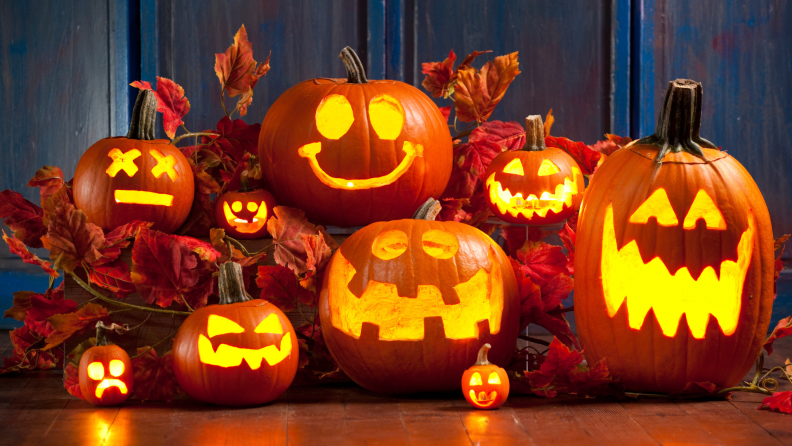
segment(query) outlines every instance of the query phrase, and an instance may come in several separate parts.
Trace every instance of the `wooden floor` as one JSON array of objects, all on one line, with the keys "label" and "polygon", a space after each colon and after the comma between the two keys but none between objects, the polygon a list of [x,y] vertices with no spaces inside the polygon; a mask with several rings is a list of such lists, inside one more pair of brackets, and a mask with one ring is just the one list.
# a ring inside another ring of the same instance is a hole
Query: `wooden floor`
[{"label": "wooden floor", "polygon": [[[230,445],[245,444],[278,445],[290,444],[311,446],[345,444],[388,445],[480,445],[611,444],[620,445],[792,445],[792,416],[756,410],[762,396],[737,393],[731,400],[685,402],[664,400],[617,401],[613,399],[543,398],[513,395],[503,408],[495,411],[473,411],[460,394],[397,398],[374,394],[352,385],[309,387],[294,387],[272,404],[261,407],[238,409],[200,405],[185,401],[170,404],[130,402],[120,407],[98,408],[70,396],[63,388],[61,375],[54,371],[0,377],[0,444],[109,445],[142,444],[146,446],[186,444]],[[792,356],[792,338],[777,341],[772,364]],[[0,353],[8,347],[7,332],[0,334]],[[792,390],[786,383],[780,390]]]}]

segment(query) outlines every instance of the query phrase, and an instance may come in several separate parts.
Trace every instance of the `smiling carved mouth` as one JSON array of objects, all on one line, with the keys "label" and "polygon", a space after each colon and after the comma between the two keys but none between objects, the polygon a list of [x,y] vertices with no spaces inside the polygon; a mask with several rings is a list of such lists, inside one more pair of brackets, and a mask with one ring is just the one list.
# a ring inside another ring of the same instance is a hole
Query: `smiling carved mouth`
[{"label": "smiling carved mouth", "polygon": [[478,405],[482,407],[487,407],[493,404],[497,395],[497,391],[492,391],[488,396],[485,391],[481,391],[477,396],[474,389],[469,390],[469,395],[472,401],[473,401]]},{"label": "smiling carved mouth", "polygon": [[676,335],[681,318],[684,312],[692,336],[697,339],[704,338],[710,315],[714,316],[724,334],[728,336],[736,331],[740,313],[743,285],[751,259],[755,229],[753,213],[749,215],[747,228],[741,236],[737,249],[737,261],[725,260],[720,264],[720,278],[712,266],[706,266],[697,279],[693,278],[687,267],[682,267],[672,275],[660,257],[656,257],[644,264],[636,241],[632,240],[618,250],[614,226],[613,205],[609,204],[606,210],[602,239],[601,271],[603,292],[608,314],[612,319],[625,302],[631,329],[640,329],[648,312],[652,309],[665,336],[672,337]]},{"label": "smiling carved mouth", "polygon": [[527,218],[531,218],[535,212],[539,217],[545,217],[551,210],[558,215],[565,207],[572,207],[573,198],[583,186],[577,182],[581,171],[576,167],[572,167],[572,180],[566,176],[563,183],[557,184],[554,193],[544,192],[538,197],[532,193],[527,197],[523,197],[521,193],[512,194],[508,188],[504,190],[501,182],[495,180],[496,172],[491,174],[486,181],[486,186],[489,190],[490,202],[496,205],[501,214],[508,214],[514,217],[521,215]]},{"label": "smiling carved mouth", "polygon": [[411,166],[416,157],[422,157],[423,153],[423,146],[420,144],[414,144],[405,140],[403,148],[406,155],[395,169],[388,174],[378,177],[366,179],[347,179],[332,177],[323,170],[316,159],[316,155],[321,152],[321,142],[310,143],[303,146],[298,149],[299,156],[308,159],[312,170],[318,179],[326,185],[332,188],[348,190],[356,190],[376,188],[388,185],[399,179]]},{"label": "smiling carved mouth", "polygon": [[248,349],[222,344],[215,351],[210,340],[202,334],[199,337],[198,346],[200,363],[214,365],[226,368],[239,366],[244,359],[252,371],[261,368],[262,359],[272,366],[279,363],[285,359],[291,353],[292,347],[291,339],[288,333],[281,338],[280,349],[275,345],[271,345],[258,349]]},{"label": "smiling carved mouth", "polygon": [[223,202],[223,210],[226,221],[240,233],[251,234],[256,232],[263,228],[266,223],[267,218],[267,208],[266,204],[263,200],[259,206],[256,214],[251,221],[238,218],[232,211],[227,202]]}]

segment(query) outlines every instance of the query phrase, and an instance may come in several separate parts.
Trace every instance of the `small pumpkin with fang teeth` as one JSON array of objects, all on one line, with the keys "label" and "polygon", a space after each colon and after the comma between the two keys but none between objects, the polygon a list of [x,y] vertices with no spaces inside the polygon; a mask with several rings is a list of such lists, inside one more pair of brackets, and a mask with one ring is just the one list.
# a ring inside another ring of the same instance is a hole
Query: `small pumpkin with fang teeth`
[{"label": "small pumpkin with fang teeth", "polygon": [[467,401],[474,407],[478,409],[485,409],[489,410],[501,407],[506,401],[508,397],[510,389],[510,385],[507,373],[504,369],[489,362],[487,358],[487,353],[491,347],[490,344],[485,344],[480,349],[476,363],[465,372],[461,382],[463,393]]}]

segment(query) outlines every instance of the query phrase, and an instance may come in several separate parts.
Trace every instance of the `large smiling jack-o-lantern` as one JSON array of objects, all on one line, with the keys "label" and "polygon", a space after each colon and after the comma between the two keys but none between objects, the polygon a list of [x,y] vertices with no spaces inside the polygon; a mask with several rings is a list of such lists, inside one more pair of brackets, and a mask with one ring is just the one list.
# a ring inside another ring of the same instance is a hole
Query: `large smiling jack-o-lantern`
[{"label": "large smiling jack-o-lantern", "polygon": [[262,168],[269,189],[280,204],[302,209],[312,222],[342,226],[360,226],[375,222],[409,217],[415,209],[429,197],[438,197],[446,187],[452,167],[452,144],[447,124],[437,106],[424,94],[413,86],[397,81],[367,79],[361,63],[354,51],[347,47],[340,53],[348,72],[348,79],[313,79],[299,83],[281,95],[268,111],[262,125],[259,143]]},{"label": "large smiling jack-o-lantern", "polygon": [[513,352],[519,326],[519,305],[514,275],[508,259],[499,246],[478,229],[456,222],[440,222],[423,219],[410,219],[372,224],[358,231],[345,241],[334,255],[326,271],[320,298],[320,311],[324,336],[331,353],[348,376],[365,388],[382,393],[409,393],[458,389],[463,372],[475,359],[479,348],[486,343],[496,346],[491,353],[494,363],[503,364]]},{"label": "large smiling jack-o-lantern", "polygon": [[83,154],[76,168],[74,179],[74,198],[76,207],[84,212],[88,220],[108,231],[134,220],[153,222],[153,228],[170,234],[187,219],[194,199],[194,177],[189,163],[180,150],[165,140],[154,140],[157,99],[151,91],[145,90],[138,94],[127,136],[102,139],[93,145]]},{"label": "large smiling jack-o-lantern", "polygon": [[572,157],[558,148],[546,148],[544,141],[544,134],[541,116],[534,115],[526,117],[526,144],[522,150],[505,152],[497,156],[490,165],[486,173],[487,202],[494,214],[502,220],[512,223],[534,225],[547,225],[561,222],[572,216],[578,209],[582,200],[585,185],[583,176],[579,167]]},{"label": "large smiling jack-o-lantern", "polygon": [[671,81],[654,135],[637,141],[608,157],[593,177],[583,200],[577,235],[575,301],[577,327],[590,364],[606,358],[609,370],[630,391],[669,392],[681,390],[690,382],[710,382],[724,388],[736,384],[751,367],[758,354],[769,323],[773,298],[773,238],[769,215],[760,191],[746,170],[736,160],[699,136],[701,109],[701,85],[691,80]]},{"label": "large smiling jack-o-lantern", "polygon": [[241,406],[267,403],[281,395],[289,386],[295,377],[298,361],[298,342],[291,323],[279,309],[266,301],[258,299],[251,300],[246,294],[240,265],[232,261],[221,265],[219,280],[220,304],[208,306],[195,311],[185,320],[175,337],[173,351],[173,371],[179,385],[187,394],[198,400],[215,404]]}]

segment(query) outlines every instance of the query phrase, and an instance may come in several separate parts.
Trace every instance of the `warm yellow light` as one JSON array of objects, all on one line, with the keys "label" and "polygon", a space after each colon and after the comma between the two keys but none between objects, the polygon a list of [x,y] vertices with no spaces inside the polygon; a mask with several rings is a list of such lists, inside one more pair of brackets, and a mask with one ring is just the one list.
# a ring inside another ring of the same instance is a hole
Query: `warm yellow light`
[{"label": "warm yellow light", "polygon": [[520,159],[519,158],[515,158],[506,165],[503,170],[504,173],[512,174],[522,176],[524,176],[524,169]]},{"label": "warm yellow light", "polygon": [[255,329],[255,333],[266,334],[283,334],[283,330],[282,325],[277,315],[273,313],[266,317]]},{"label": "warm yellow light", "polygon": [[692,229],[696,227],[696,222],[700,219],[704,219],[707,228],[715,230],[726,230],[726,223],[724,217],[710,196],[702,188],[697,194],[685,218],[683,225],[684,229]]},{"label": "warm yellow light", "polygon": [[614,226],[613,205],[609,204],[606,210],[602,240],[601,269],[603,293],[609,317],[613,317],[625,301],[630,327],[637,330],[641,328],[648,311],[652,308],[664,335],[670,337],[675,336],[681,318],[684,313],[692,336],[697,339],[704,338],[710,315],[714,316],[724,334],[728,336],[735,332],[740,314],[743,285],[751,259],[755,229],[753,213],[749,215],[749,226],[742,234],[737,249],[738,261],[724,260],[720,266],[720,279],[711,265],[704,268],[698,279],[693,279],[687,267],[683,267],[672,275],[660,257],[654,258],[644,265],[636,240],[632,240],[618,250]]},{"label": "warm yellow light", "polygon": [[265,360],[271,366],[278,364],[290,355],[292,348],[291,337],[287,334],[282,337],[279,350],[276,345],[271,345],[258,349],[246,349],[232,346],[225,344],[221,344],[216,351],[213,348],[210,340],[203,335],[199,335],[198,346],[200,362],[204,364],[213,365],[226,368],[239,366],[244,359],[252,370],[258,370],[261,366],[262,360]]},{"label": "warm yellow light", "polygon": [[250,201],[252,202],[248,202],[246,207],[249,212],[255,212],[258,208],[259,207],[257,203]]},{"label": "warm yellow light", "polygon": [[[223,208],[224,216],[228,224],[234,227],[235,230],[241,233],[251,234],[257,232],[263,228],[266,223],[268,211],[264,201],[262,201],[258,208],[256,215],[250,221],[239,218],[235,215],[233,213],[227,202],[223,202]],[[242,203],[237,201],[232,204],[232,207],[238,207],[237,212],[239,212],[242,208]],[[248,209],[252,208],[251,207],[249,202]]]},{"label": "warm yellow light", "polygon": [[91,379],[96,380],[101,380],[104,376],[104,365],[100,362],[93,362],[88,365],[87,370],[88,375]]},{"label": "warm yellow light", "polygon": [[372,253],[377,257],[383,260],[390,260],[399,256],[406,251],[409,243],[409,240],[407,236],[403,231],[397,230],[389,230],[378,235],[372,245]]},{"label": "warm yellow light", "polygon": [[147,191],[121,190],[114,190],[114,196],[116,203],[137,204],[163,206],[171,206],[174,200],[173,195],[156,193]]},{"label": "warm yellow light", "polygon": [[97,387],[95,391],[96,398],[101,398],[103,394],[105,389],[112,387],[117,387],[122,394],[127,394],[128,390],[126,385],[123,381],[116,379],[106,379],[101,382]]},{"label": "warm yellow light", "polygon": [[491,372],[488,378],[488,383],[491,384],[501,384],[500,378],[496,372]]},{"label": "warm yellow light", "polygon": [[323,170],[316,159],[316,155],[321,152],[321,142],[306,144],[298,149],[298,155],[304,158],[308,158],[311,169],[319,180],[326,185],[332,188],[350,190],[356,190],[376,188],[391,184],[400,178],[411,166],[415,158],[423,156],[423,146],[420,144],[414,144],[408,141],[404,141],[403,150],[406,155],[395,169],[388,174],[378,177],[366,179],[347,179],[332,177]]},{"label": "warm yellow light", "polygon": [[354,337],[360,337],[363,322],[368,322],[379,326],[379,340],[420,340],[424,338],[424,318],[441,316],[446,339],[470,339],[478,337],[478,321],[488,320],[491,334],[497,334],[500,330],[503,307],[503,289],[502,274],[499,264],[490,248],[491,273],[481,268],[471,279],[454,287],[459,300],[458,304],[446,305],[439,289],[433,285],[418,285],[415,299],[398,296],[396,285],[370,280],[359,299],[349,290],[348,285],[357,271],[338,251],[333,258],[332,270],[342,272],[329,276],[331,319],[333,326]]},{"label": "warm yellow light", "polygon": [[243,207],[241,202],[239,201],[234,201],[231,206],[234,212],[239,212],[241,211]]},{"label": "warm yellow light", "polygon": [[177,180],[180,177],[174,168],[176,161],[175,157],[172,155],[165,156],[156,149],[151,149],[150,154],[159,162],[152,169],[152,173],[156,178],[160,178],[163,174],[167,174],[169,178],[173,181]]},{"label": "warm yellow light", "polygon": [[354,114],[351,106],[349,102],[344,96],[336,94],[331,94],[323,99],[319,105],[316,112],[315,118],[317,130],[326,138],[334,140],[338,139],[347,133],[354,121]]},{"label": "warm yellow light", "polygon": [[474,372],[471,377],[470,382],[470,386],[477,386],[482,385],[482,380],[481,376],[479,372]]},{"label": "warm yellow light", "polygon": [[114,147],[107,155],[113,160],[110,166],[107,168],[106,173],[111,177],[115,177],[118,172],[122,170],[130,177],[134,176],[138,169],[134,162],[135,159],[141,156],[141,152],[137,149],[132,149],[125,153]]},{"label": "warm yellow light", "polygon": [[373,128],[379,137],[384,140],[395,140],[400,134],[403,128],[405,117],[405,113],[403,107],[397,99],[387,94],[380,94],[371,99],[369,106],[369,119]]},{"label": "warm yellow light", "polygon": [[448,259],[454,256],[457,252],[459,248],[459,242],[456,236],[450,232],[434,229],[423,232],[422,239],[422,246],[425,252],[431,256],[440,259]]},{"label": "warm yellow light", "polygon": [[207,333],[209,338],[230,333],[241,333],[245,331],[243,327],[227,318],[213,314],[208,317],[207,328]]},{"label": "warm yellow light", "polygon": [[551,211],[557,213],[561,212],[563,208],[572,206],[573,199],[584,186],[578,182],[580,171],[578,167],[572,167],[572,179],[565,177],[564,182],[556,185],[555,192],[551,193],[546,191],[540,194],[540,198],[533,194],[525,198],[519,192],[513,195],[508,189],[504,190],[501,183],[495,180],[496,173],[492,173],[487,179],[485,184],[489,191],[490,202],[494,204],[503,215],[507,213],[515,217],[521,215],[526,218],[532,218],[535,214],[543,218]]},{"label": "warm yellow light", "polygon": [[110,360],[109,367],[110,375],[115,377],[119,377],[124,373],[125,367],[123,361],[116,359]]},{"label": "warm yellow light", "polygon": [[555,174],[560,172],[559,167],[549,159],[544,159],[541,164],[537,174],[539,176],[547,176]]},{"label": "warm yellow light", "polygon": [[658,188],[649,196],[629,218],[629,223],[646,224],[651,217],[655,217],[659,225],[668,227],[678,225],[678,220],[671,205],[667,195],[664,189]]},{"label": "warm yellow light", "polygon": [[471,389],[469,391],[469,395],[475,406],[483,407],[487,407],[493,404],[497,395],[497,391],[493,391],[488,396],[485,391],[481,391],[477,396],[475,390]]}]

